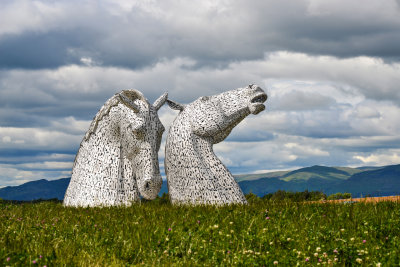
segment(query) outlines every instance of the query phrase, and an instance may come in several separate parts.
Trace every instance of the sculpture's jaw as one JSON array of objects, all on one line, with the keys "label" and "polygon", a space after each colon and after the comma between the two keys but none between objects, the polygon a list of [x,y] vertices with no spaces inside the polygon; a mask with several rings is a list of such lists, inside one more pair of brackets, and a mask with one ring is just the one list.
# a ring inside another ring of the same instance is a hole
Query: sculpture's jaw
[{"label": "sculpture's jaw", "polygon": [[255,115],[259,113],[265,109],[265,105],[263,103],[267,100],[267,96],[265,93],[261,92],[259,92],[252,97],[248,106],[250,113]]}]

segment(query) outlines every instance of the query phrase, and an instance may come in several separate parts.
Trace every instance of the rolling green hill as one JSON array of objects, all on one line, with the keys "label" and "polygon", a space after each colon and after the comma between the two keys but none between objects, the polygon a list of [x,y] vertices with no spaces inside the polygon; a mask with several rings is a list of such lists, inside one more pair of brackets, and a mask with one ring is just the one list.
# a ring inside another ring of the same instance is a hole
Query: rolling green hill
[{"label": "rolling green hill", "polygon": [[291,171],[275,171],[277,172],[272,172],[256,174],[246,174],[236,175],[234,176],[236,181],[238,182],[243,181],[256,180],[262,178],[278,178],[282,177],[286,174],[290,172]]},{"label": "rolling green hill", "polygon": [[396,195],[400,194],[400,165],[392,165],[394,166],[378,167],[355,168],[341,167],[336,167],[314,166],[300,169],[275,176],[271,173],[265,177],[256,179],[244,179],[244,177],[238,182],[244,193],[253,193],[259,196],[275,192],[278,190],[293,191],[295,192],[308,190],[309,191],[321,191],[327,194],[331,194],[339,192],[347,192],[352,193],[353,197],[369,195],[373,196]]},{"label": "rolling green hill", "polygon": [[50,181],[43,179],[35,181],[25,183],[21,185],[17,186],[10,186],[0,189],[0,198],[10,200],[14,200],[29,201],[39,199],[51,199],[56,198],[62,200],[64,197],[65,192],[71,178],[62,178],[54,181]]},{"label": "rolling green hill", "polygon": [[349,168],[345,168],[329,167],[321,166],[315,165],[317,166],[308,167],[296,170],[288,173],[281,178],[282,180],[287,181],[299,181],[303,180],[307,181],[311,179],[318,179],[334,181],[341,180],[346,180],[354,173],[362,172],[360,170]]},{"label": "rolling green hill", "polygon": [[[339,192],[346,190],[356,196],[375,195],[398,195],[400,192],[400,165],[392,165],[380,169],[376,169],[365,171],[355,174],[345,181],[344,181],[335,189]],[[328,190],[327,193],[332,193],[332,190]]]},{"label": "rolling green hill", "polygon": [[280,171],[264,173],[256,174],[249,174],[235,175],[236,182],[255,180],[262,178],[277,178],[286,181],[293,181],[308,180],[314,178],[320,179],[337,180],[343,180],[347,179],[352,175],[356,173],[362,172],[363,170],[357,168],[343,167],[331,167],[321,166],[315,165],[315,166],[303,168],[297,170],[289,171]]}]

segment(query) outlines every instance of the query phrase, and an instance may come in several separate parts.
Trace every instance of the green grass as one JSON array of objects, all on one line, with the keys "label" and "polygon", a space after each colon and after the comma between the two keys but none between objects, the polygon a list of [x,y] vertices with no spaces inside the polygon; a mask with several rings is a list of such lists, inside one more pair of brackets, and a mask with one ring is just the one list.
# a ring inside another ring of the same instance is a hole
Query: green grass
[{"label": "green grass", "polygon": [[319,204],[287,202],[273,202],[260,200],[247,206],[201,207],[176,206],[155,202],[147,202],[127,208],[120,207],[106,208],[65,208],[59,203],[46,202],[31,204],[0,204],[0,265],[21,266],[97,266],[163,265],[190,266],[194,265],[219,266],[241,265],[272,266],[274,262],[284,266],[306,265],[313,266],[319,263],[330,265],[350,265],[357,264],[374,266],[379,262],[384,266],[392,266],[400,264],[400,203],[383,202],[375,204],[364,203],[346,204]]}]

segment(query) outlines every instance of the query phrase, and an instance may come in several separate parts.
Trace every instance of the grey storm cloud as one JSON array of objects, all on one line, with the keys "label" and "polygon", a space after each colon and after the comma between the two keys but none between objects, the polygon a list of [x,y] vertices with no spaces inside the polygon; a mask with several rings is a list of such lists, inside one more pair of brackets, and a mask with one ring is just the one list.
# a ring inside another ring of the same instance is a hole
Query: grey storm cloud
[{"label": "grey storm cloud", "polygon": [[73,32],[69,34],[54,32],[46,34],[42,34],[28,33],[20,35],[13,35],[0,39],[0,51],[3,51],[0,55],[0,67],[8,69],[17,68],[35,69],[40,68],[55,68],[65,64],[80,63],[80,59],[75,56],[68,53],[68,46],[78,45],[76,40],[71,40],[71,38],[76,38],[74,34],[79,34],[79,32]]},{"label": "grey storm cloud", "polygon": [[[89,57],[98,64],[131,68],[144,68],[165,59],[184,57],[193,58],[198,66],[223,66],[234,61],[262,59],[265,53],[285,50],[317,55],[330,55],[338,57],[373,56],[396,60],[400,54],[400,10],[398,1],[363,1],[362,5],[357,1],[251,1],[222,1],[214,4],[211,0],[195,4],[171,0],[171,1],[138,2],[102,1],[96,5],[88,1],[2,1],[0,14],[3,25],[0,29],[0,66],[4,68],[52,68],[68,64],[81,62],[82,58]],[[23,7],[18,10],[18,3]]]}]

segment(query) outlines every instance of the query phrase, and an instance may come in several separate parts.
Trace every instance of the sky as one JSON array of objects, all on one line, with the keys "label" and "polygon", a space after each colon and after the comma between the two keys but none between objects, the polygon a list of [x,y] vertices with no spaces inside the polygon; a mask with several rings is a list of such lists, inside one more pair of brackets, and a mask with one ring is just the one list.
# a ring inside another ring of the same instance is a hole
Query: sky
[{"label": "sky", "polygon": [[[214,151],[233,174],[258,173],[317,165],[334,166],[380,166],[400,163],[400,0],[323,0],[279,0],[214,1],[145,0],[135,1],[113,0],[1,0],[0,5],[0,187],[17,185],[39,179],[52,180],[70,176],[74,158],[80,143],[93,117],[108,98],[124,89],[138,89],[152,102],[165,92],[176,102],[189,103],[201,96],[207,96],[246,86],[252,82],[263,88],[268,95],[266,110],[257,115],[250,115],[237,126],[226,140],[214,146]],[[166,129],[164,138],[177,113],[165,106],[159,110],[159,116]],[[164,173],[164,140],[159,155],[161,172]]]}]

